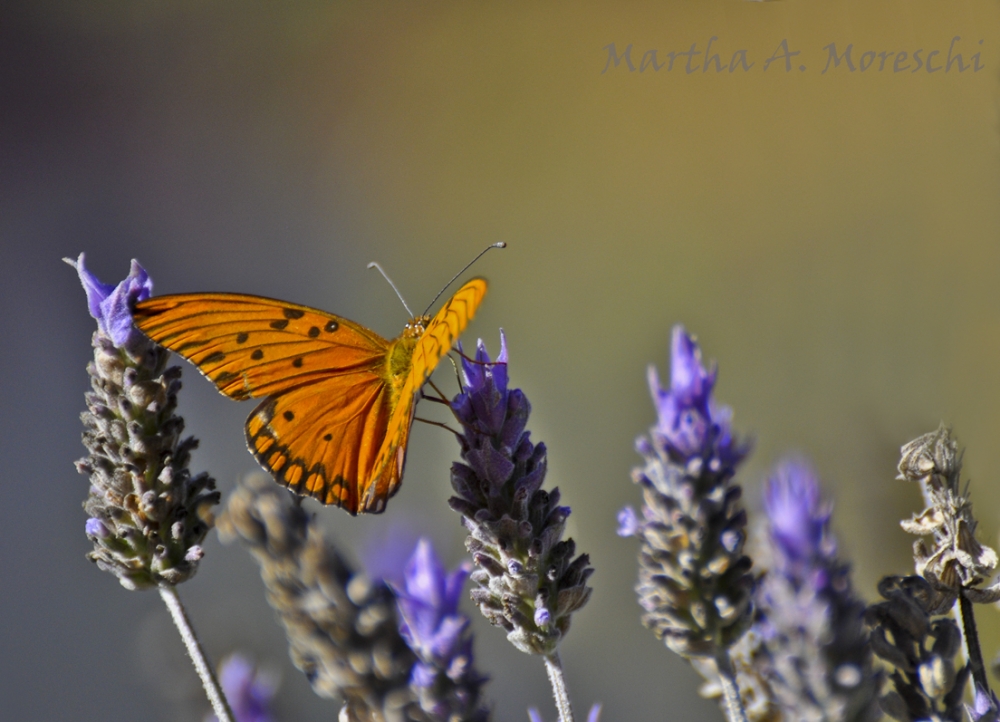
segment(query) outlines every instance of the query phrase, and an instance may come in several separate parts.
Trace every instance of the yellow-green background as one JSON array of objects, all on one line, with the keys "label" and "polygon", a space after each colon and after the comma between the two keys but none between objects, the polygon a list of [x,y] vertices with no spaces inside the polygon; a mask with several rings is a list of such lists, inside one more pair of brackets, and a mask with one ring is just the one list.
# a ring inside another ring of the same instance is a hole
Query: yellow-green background
[{"label": "yellow-green background", "polygon": [[[834,525],[861,594],[871,599],[879,575],[910,570],[909,543],[897,520],[919,509],[918,491],[893,478],[899,445],[945,420],[964,443],[982,541],[997,545],[1000,414],[999,8],[995,2],[666,0],[661,2],[355,3],[120,2],[28,4],[0,11],[0,231],[4,263],[2,413],[0,697],[16,719],[197,720],[206,707],[157,595],[128,593],[83,559],[86,480],[75,473],[92,323],[76,278],[58,259],[87,250],[89,266],[107,283],[121,279],[134,256],[150,271],[159,293],[216,289],[268,295],[326,308],[392,337],[406,318],[392,292],[364,263],[379,259],[414,306],[421,307],[486,242],[508,241],[475,268],[492,286],[465,341],[483,337],[495,353],[501,325],[509,336],[511,380],[532,399],[532,437],[549,445],[549,477],[573,510],[569,531],[594,562],[593,599],[576,617],[562,651],[572,695],[581,715],[594,700],[605,703],[604,720],[718,719],[714,706],[697,698],[698,676],[640,626],[634,594],[636,544],[614,536],[616,511],[640,497],[630,478],[633,439],[655,420],[644,382],[649,361],[666,373],[669,329],[684,322],[719,366],[718,399],[734,407],[736,430],[756,438],[756,450],[740,475],[754,516],[762,477],[783,453],[809,454],[836,504]],[[252,564],[243,549],[219,546],[213,532],[198,576],[180,590],[213,658],[241,648],[284,675],[277,709],[281,720],[333,719],[337,707],[315,697],[291,665]],[[458,449],[448,434],[419,424],[413,434],[405,483],[384,516],[352,519],[342,512],[312,507],[346,549],[429,534],[450,566],[461,561],[463,532],[447,506],[448,468]],[[224,492],[255,466],[242,441],[243,406],[228,402],[188,367],[179,409],[202,444],[192,466],[212,471]],[[553,714],[541,663],[515,651],[468,606],[476,632],[477,664],[494,679],[487,688],[498,720],[523,720],[529,704]],[[964,56],[981,49],[983,72],[822,72],[829,42],[863,52],[946,48],[956,34]],[[749,73],[603,70],[609,42],[634,52],[703,49],[712,35],[724,62],[739,48],[756,64]],[[987,654],[1000,648],[998,611],[985,606],[978,615]],[[784,38],[797,51],[792,72],[762,65]]]}]

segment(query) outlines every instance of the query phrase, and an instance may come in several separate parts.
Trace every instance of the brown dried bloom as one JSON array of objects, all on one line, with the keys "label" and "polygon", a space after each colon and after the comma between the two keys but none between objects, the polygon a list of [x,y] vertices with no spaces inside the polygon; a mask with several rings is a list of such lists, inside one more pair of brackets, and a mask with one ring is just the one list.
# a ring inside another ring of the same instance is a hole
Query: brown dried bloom
[{"label": "brown dried bloom", "polygon": [[977,588],[979,584],[991,578],[998,564],[997,552],[975,540],[976,521],[973,516],[968,495],[960,492],[959,485],[962,459],[950,431],[942,425],[936,431],[921,436],[902,447],[898,478],[920,483],[926,506],[925,510],[900,524],[909,533],[932,539],[921,539],[914,543],[914,558],[917,572],[937,587],[956,595],[961,593],[972,602],[989,603],[1000,600],[1000,583],[984,588]]}]

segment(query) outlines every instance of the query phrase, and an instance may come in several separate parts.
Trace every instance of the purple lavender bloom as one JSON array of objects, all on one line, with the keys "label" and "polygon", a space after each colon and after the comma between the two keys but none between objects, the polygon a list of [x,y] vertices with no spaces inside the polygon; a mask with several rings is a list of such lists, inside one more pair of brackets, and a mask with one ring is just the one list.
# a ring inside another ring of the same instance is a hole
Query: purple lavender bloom
[{"label": "purple lavender bloom", "polygon": [[501,330],[501,351],[493,363],[480,339],[474,360],[463,357],[464,385],[450,406],[463,431],[459,438],[463,463],[453,463],[451,478],[456,495],[449,499],[449,505],[463,516],[462,523],[470,533],[465,543],[478,568],[470,575],[476,586],[470,595],[490,623],[503,628],[514,646],[528,654],[552,655],[570,626],[571,614],[586,603],[592,590],[585,584],[592,571],[587,554],[576,555],[573,539],[562,540],[570,508],[559,504],[559,490],[542,490],[547,465],[545,444],[533,444],[526,428],[531,406],[521,389],[508,389],[508,354],[505,337]]},{"label": "purple lavender bloom", "polygon": [[479,691],[486,678],[479,675],[473,667],[472,638],[467,632],[470,620],[457,609],[471,566],[467,561],[448,574],[429,541],[425,538],[419,541],[405,569],[403,586],[392,585],[400,614],[400,633],[418,659],[412,670],[410,683],[419,693],[423,709],[441,719],[486,720],[487,709],[479,707]]},{"label": "purple lavender bloom", "polygon": [[731,430],[731,409],[717,406],[712,399],[712,392],[716,381],[717,369],[714,364],[709,372],[702,366],[699,346],[681,325],[676,325],[672,332],[671,355],[671,381],[669,390],[662,389],[656,368],[651,364],[648,371],[649,384],[659,420],[653,431],[655,437],[684,463],[698,457],[730,469],[745,457],[749,448],[735,444]]},{"label": "purple lavender bloom", "polygon": [[77,462],[77,469],[90,477],[90,492],[84,506],[89,518],[84,529],[94,544],[94,551],[87,556],[103,570],[116,574],[125,588],[136,589],[183,582],[195,573],[203,552],[201,544],[213,521],[209,508],[220,501],[212,478],[204,473],[192,476],[188,468],[191,451],[198,445],[195,438],[181,438],[183,419],[175,413],[181,376],[179,367],[168,367],[169,351],[157,346],[134,327],[130,311],[134,302],[148,298],[153,285],[143,268],[133,259],[129,276],[116,286],[103,284],[85,268],[85,257],[82,252],[76,261],[64,259],[75,268],[87,296],[88,309],[99,325],[91,337],[95,360],[87,366],[92,391],[85,396],[88,409],[82,416],[84,426],[83,441],[89,455]]},{"label": "purple lavender bloom", "polygon": [[877,700],[881,677],[873,671],[872,654],[863,622],[865,606],[852,592],[848,566],[836,558],[836,544],[829,530],[831,507],[822,499],[816,474],[804,460],[782,461],[764,489],[764,509],[769,522],[769,554],[764,565],[769,568],[755,593],[761,616],[755,627],[763,637],[772,661],[768,681],[780,705],[795,719],[839,719],[848,722],[867,722],[880,716]]},{"label": "purple lavender bloom", "polygon": [[97,320],[100,331],[110,338],[116,347],[121,348],[134,343],[137,338],[142,338],[142,334],[134,326],[131,313],[131,309],[135,302],[150,298],[153,285],[147,273],[136,260],[132,260],[129,275],[115,287],[101,282],[85,268],[85,254],[81,253],[76,261],[69,259],[63,259],[76,269],[87,296],[90,314]]},{"label": "purple lavender bloom", "polygon": [[635,537],[640,540],[638,598],[644,610],[643,621],[669,648],[685,657],[717,657],[738,640],[752,622],[750,558],[743,554],[746,515],[740,504],[742,490],[733,480],[737,465],[750,450],[733,440],[730,409],[715,405],[712,396],[717,370],[706,371],[701,362],[698,347],[680,324],[672,330],[670,390],[662,389],[654,366],[649,369],[650,388],[658,420],[648,436],[637,439],[635,448],[643,457],[643,465],[633,470],[633,481],[642,488],[644,501],[641,516],[628,507],[618,513],[618,535]]},{"label": "purple lavender bloom", "polygon": [[[239,654],[233,654],[222,662],[219,674],[219,680],[237,722],[274,722],[275,718],[270,708],[272,700],[276,692],[276,685],[273,678],[260,672],[248,659]],[[217,722],[215,715],[208,715],[205,722]]]},{"label": "purple lavender bloom", "polygon": [[790,459],[780,464],[771,479],[767,482],[764,493],[764,509],[770,525],[770,538],[780,552],[774,560],[786,565],[800,562],[809,563],[820,557],[832,558],[836,551],[836,545],[828,530],[832,510],[830,505],[822,502],[818,481],[812,469],[803,459]]}]

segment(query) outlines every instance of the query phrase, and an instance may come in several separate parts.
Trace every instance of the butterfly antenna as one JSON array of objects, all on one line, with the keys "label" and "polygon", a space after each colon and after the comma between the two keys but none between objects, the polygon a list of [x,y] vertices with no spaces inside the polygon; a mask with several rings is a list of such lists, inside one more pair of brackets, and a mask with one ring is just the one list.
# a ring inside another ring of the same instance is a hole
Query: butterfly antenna
[{"label": "butterfly antenna", "polygon": [[396,286],[380,265],[379,263],[373,261],[368,264],[366,268],[370,269],[374,268],[378,270],[396,293],[408,314],[412,319],[414,315],[400,292]]},{"label": "butterfly antenna", "polygon": [[486,253],[493,248],[505,248],[507,244],[502,241],[488,246],[482,251],[460,271],[448,282],[434,298],[422,315],[427,315],[436,302],[452,283],[458,278]]}]

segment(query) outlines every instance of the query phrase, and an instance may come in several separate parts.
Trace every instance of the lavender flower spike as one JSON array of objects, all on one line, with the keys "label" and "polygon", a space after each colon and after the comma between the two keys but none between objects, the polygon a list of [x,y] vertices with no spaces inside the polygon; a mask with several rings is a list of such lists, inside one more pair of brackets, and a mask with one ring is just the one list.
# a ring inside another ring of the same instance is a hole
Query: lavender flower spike
[{"label": "lavender flower spike", "polygon": [[871,651],[863,622],[865,604],[852,593],[848,566],[837,559],[836,544],[829,530],[831,507],[822,500],[818,481],[811,467],[803,460],[788,460],[780,464],[764,489],[764,508],[769,524],[769,543],[766,564],[769,568],[755,594],[762,619],[755,626],[763,637],[771,658],[769,681],[772,692],[791,719],[810,719],[843,722],[872,722],[881,716],[877,700],[882,675],[874,673]]},{"label": "lavender flower spike", "polygon": [[738,504],[742,491],[732,480],[736,466],[746,455],[749,447],[735,443],[730,430],[730,409],[716,406],[711,395],[717,373],[714,368],[709,372],[702,367],[698,346],[679,324],[672,333],[670,390],[661,389],[654,367],[649,372],[650,386],[659,421],[647,438],[641,437],[635,442],[646,463],[633,471],[633,480],[643,488],[644,504],[641,517],[627,508],[619,514],[619,535],[635,535],[641,542],[638,592],[640,604],[645,610],[643,620],[671,649],[685,657],[697,656],[714,657],[734,643],[749,626],[752,611],[750,593],[753,584],[750,559],[743,554],[746,516]]},{"label": "lavender flower spike", "polygon": [[650,387],[658,419],[648,438],[639,437],[635,446],[644,459],[644,465],[633,470],[633,481],[642,487],[644,502],[641,517],[628,507],[619,513],[619,536],[634,536],[640,539],[638,597],[645,614],[641,620],[673,651],[689,659],[700,658],[698,669],[710,668],[710,679],[718,678],[726,714],[732,722],[747,720],[729,651],[749,627],[753,617],[751,561],[744,553],[746,515],[739,505],[742,489],[732,481],[736,467],[750,449],[735,442],[730,427],[731,411],[715,405],[712,395],[717,370],[707,371],[702,365],[698,346],[679,324],[672,333],[670,389],[662,389],[655,368],[649,368]]},{"label": "lavender flower spike", "polygon": [[86,395],[88,409],[82,416],[84,427],[83,441],[89,455],[76,463],[79,471],[90,476],[90,492],[84,507],[89,517],[84,528],[95,547],[88,557],[103,570],[113,572],[128,589],[148,588],[163,583],[174,585],[193,576],[203,552],[201,544],[213,521],[210,509],[220,498],[208,474],[191,475],[187,467],[196,439],[180,439],[184,423],[174,412],[181,383],[179,367],[166,368],[170,353],[154,344],[131,325],[130,304],[148,297],[153,286],[146,272],[133,260],[129,276],[115,287],[102,283],[85,268],[82,252],[76,262],[66,261],[76,269],[87,296],[89,311],[99,324],[93,338],[95,361],[87,366],[93,392]]},{"label": "lavender flower spike", "polygon": [[415,657],[398,631],[395,599],[387,586],[355,571],[332,545],[322,527],[291,495],[262,474],[250,475],[229,495],[225,512],[219,518],[219,536],[224,543],[239,539],[246,546],[261,568],[268,599],[285,628],[293,664],[304,673],[318,696],[343,699],[340,719],[352,722],[427,722],[409,683]]},{"label": "lavender flower spike", "polygon": [[521,389],[508,390],[506,339],[501,331],[501,351],[495,362],[491,362],[481,339],[474,360],[463,359],[464,389],[452,402],[452,409],[463,430],[460,440],[463,462],[452,464],[452,484],[456,494],[448,503],[463,516],[462,522],[471,534],[465,543],[478,567],[470,576],[477,585],[471,595],[488,621],[505,629],[509,640],[522,652],[551,656],[569,628],[571,615],[588,601],[591,590],[585,583],[592,572],[586,553],[575,557],[575,542],[561,539],[570,508],[559,504],[559,489],[548,492],[541,489],[546,469],[546,449],[543,443],[532,444],[526,426],[531,406]]},{"label": "lavender flower spike", "polygon": [[489,716],[488,709],[480,705],[480,689],[487,679],[478,674],[473,666],[472,638],[468,631],[470,619],[457,610],[465,581],[471,570],[471,564],[467,562],[450,574],[446,573],[429,540],[421,538],[405,569],[403,587],[392,585],[400,614],[400,633],[417,657],[410,678],[410,684],[417,691],[424,711],[442,720],[485,722]]}]

